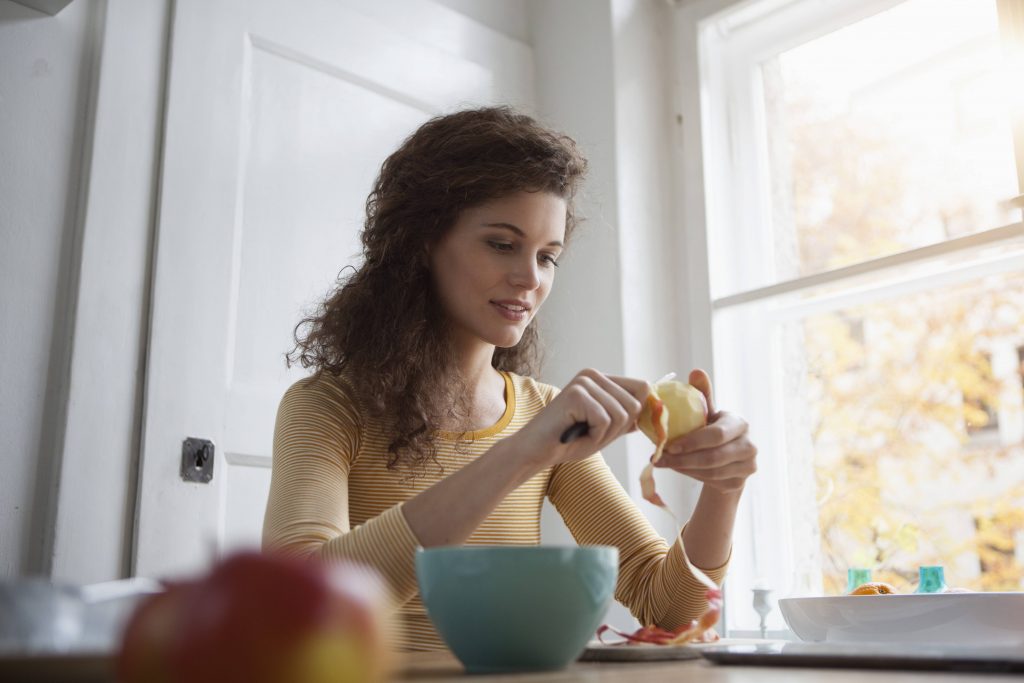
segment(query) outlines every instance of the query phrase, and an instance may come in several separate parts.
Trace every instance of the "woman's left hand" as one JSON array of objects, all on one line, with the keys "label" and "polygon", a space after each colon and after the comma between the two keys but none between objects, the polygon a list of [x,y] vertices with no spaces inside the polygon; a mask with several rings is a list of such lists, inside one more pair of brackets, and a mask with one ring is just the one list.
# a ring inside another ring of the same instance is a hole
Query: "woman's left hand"
[{"label": "woman's left hand", "polygon": [[703,482],[705,486],[723,492],[737,492],[743,489],[746,479],[756,471],[756,459],[757,449],[747,437],[748,423],[735,414],[715,410],[710,380],[705,372],[698,369],[690,373],[688,382],[704,394],[708,405],[708,421],[706,426],[699,428],[668,443],[656,467],[669,468]]}]

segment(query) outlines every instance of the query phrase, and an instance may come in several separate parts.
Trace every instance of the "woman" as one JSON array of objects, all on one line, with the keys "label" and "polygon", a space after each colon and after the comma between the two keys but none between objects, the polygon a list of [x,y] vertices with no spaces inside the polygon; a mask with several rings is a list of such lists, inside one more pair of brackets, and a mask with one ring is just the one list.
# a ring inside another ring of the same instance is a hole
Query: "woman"
[{"label": "woman", "polygon": [[[559,259],[574,228],[572,201],[586,168],[574,142],[507,108],[487,108],[438,117],[424,124],[385,161],[367,203],[362,263],[296,332],[297,348],[288,356],[317,372],[293,385],[282,398],[275,431],[271,487],[264,527],[263,546],[292,553],[361,561],[381,571],[398,603],[404,649],[443,649],[417,594],[413,555],[418,547],[458,544],[538,544],[541,503],[547,495],[580,544],[609,544],[620,548],[620,570],[616,596],[641,622],[672,629],[688,622],[705,609],[704,589],[685,566],[680,546],[716,581],[722,580],[730,551],[733,520],[744,481],[754,470],[755,449],[746,438],[746,423],[727,413],[712,413],[714,423],[673,443],[659,463],[705,482],[698,503],[684,532],[669,548],[614,479],[598,450],[633,429],[649,387],[642,381],[583,370],[561,391],[533,380],[538,346],[535,316],[551,290]],[[589,423],[588,434],[562,445],[559,436],[578,420]],[[697,370],[691,377],[711,400],[708,377]]]}]

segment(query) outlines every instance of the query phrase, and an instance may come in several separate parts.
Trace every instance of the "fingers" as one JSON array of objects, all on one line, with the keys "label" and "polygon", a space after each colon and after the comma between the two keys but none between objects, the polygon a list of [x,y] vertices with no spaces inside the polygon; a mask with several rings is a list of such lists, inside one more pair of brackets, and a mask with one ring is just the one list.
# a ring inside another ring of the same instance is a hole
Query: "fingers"
[{"label": "fingers", "polygon": [[716,409],[714,404],[712,387],[710,379],[707,373],[703,370],[698,368],[691,371],[688,378],[689,383],[703,393],[707,402],[709,420],[714,418],[716,414]]},{"label": "fingers", "polygon": [[[655,466],[660,467],[667,467],[687,474],[694,473],[706,474],[715,471],[726,471],[728,476],[737,476],[730,467],[737,465],[737,470],[752,474],[756,469],[756,447],[744,436],[722,446],[711,449],[700,450],[676,455],[664,454]],[[722,478],[720,475],[713,478]]]},{"label": "fingers", "polygon": [[585,388],[587,392],[601,407],[607,415],[610,421],[605,438],[609,440],[614,438],[629,428],[635,421],[639,413],[639,402],[623,389],[606,378],[602,376],[581,375],[574,380],[581,386]]},{"label": "fingers", "polygon": [[613,375],[605,375],[605,377],[624,389],[638,401],[642,405],[646,400],[651,391],[651,384],[643,380]]},{"label": "fingers", "polygon": [[690,477],[722,492],[739,491],[744,488],[746,480],[757,471],[756,457],[757,449],[744,437],[711,451],[701,451],[675,456],[664,456],[655,467],[668,467],[679,473]]},{"label": "fingers", "polygon": [[741,418],[723,410],[716,421],[712,423],[681,436],[667,444],[665,450],[666,454],[679,454],[716,447],[733,441],[748,433],[748,424]]},{"label": "fingers", "polygon": [[592,369],[586,369],[575,376],[563,392],[572,397],[573,408],[569,410],[572,420],[588,422],[588,437],[600,447],[614,438],[634,429],[644,403],[635,394],[646,397],[647,382],[627,378],[610,377]]},{"label": "fingers", "polygon": [[[586,369],[577,374],[541,413],[516,435],[520,441],[546,444],[557,439],[558,444],[550,453],[552,461],[572,461],[587,457],[622,435],[636,429],[637,419],[650,392],[650,385],[642,380],[605,375],[596,370]],[[567,441],[561,440],[568,429],[580,421],[588,426],[585,433]]]},{"label": "fingers", "polygon": [[612,375],[604,376],[617,388],[628,395],[635,403],[623,399],[623,405],[627,407],[630,417],[630,421],[627,433],[638,430],[637,420],[652,390],[649,382],[632,378]]},{"label": "fingers", "polygon": [[571,401],[572,408],[570,412],[573,422],[585,422],[588,426],[587,433],[579,439],[588,439],[598,443],[602,443],[612,423],[612,419],[603,405],[592,394],[586,385],[574,379],[561,394]]},{"label": "fingers", "polygon": [[[602,390],[596,382],[588,377],[581,377],[576,380],[586,391],[588,398],[595,406],[594,417],[600,420],[600,428],[596,430],[591,423],[591,433],[600,444],[620,433],[629,418],[624,408],[612,397]],[[588,423],[591,418],[588,414]]]},{"label": "fingers", "polygon": [[598,385],[618,402],[625,410],[631,422],[639,416],[645,400],[650,391],[650,384],[641,380],[605,375],[596,371],[586,370],[587,376],[594,380]]}]

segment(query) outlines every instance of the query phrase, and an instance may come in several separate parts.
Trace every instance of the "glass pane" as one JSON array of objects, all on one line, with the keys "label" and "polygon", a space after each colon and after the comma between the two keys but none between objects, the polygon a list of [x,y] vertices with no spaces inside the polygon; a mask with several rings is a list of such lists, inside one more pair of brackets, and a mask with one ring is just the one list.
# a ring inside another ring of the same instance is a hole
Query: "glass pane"
[{"label": "glass pane", "polygon": [[784,52],[762,65],[777,267],[780,280],[806,275],[1005,225],[1019,219],[1004,203],[1018,194],[1007,100],[1015,86],[1003,70],[994,0],[912,0]]},{"label": "glass pane", "polygon": [[843,593],[849,567],[870,567],[876,580],[891,581],[901,593],[914,590],[920,565],[943,565],[948,585],[978,590],[1021,590],[1024,586],[1024,318],[1024,273],[1010,273],[818,315],[784,324],[783,337],[805,351],[782,358],[789,376],[800,378],[806,400],[801,404],[810,435],[825,594]]}]

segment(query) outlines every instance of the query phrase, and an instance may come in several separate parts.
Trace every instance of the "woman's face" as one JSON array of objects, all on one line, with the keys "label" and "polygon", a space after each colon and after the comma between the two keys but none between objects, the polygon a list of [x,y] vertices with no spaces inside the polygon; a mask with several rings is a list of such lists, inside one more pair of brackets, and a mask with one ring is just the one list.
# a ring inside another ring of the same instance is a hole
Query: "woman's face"
[{"label": "woman's face", "polygon": [[545,192],[521,192],[462,211],[453,226],[430,251],[429,258],[434,284],[459,340],[480,340],[498,347],[511,347],[518,343],[524,331],[550,292],[558,259],[562,251],[566,224],[566,203],[561,197]]}]

